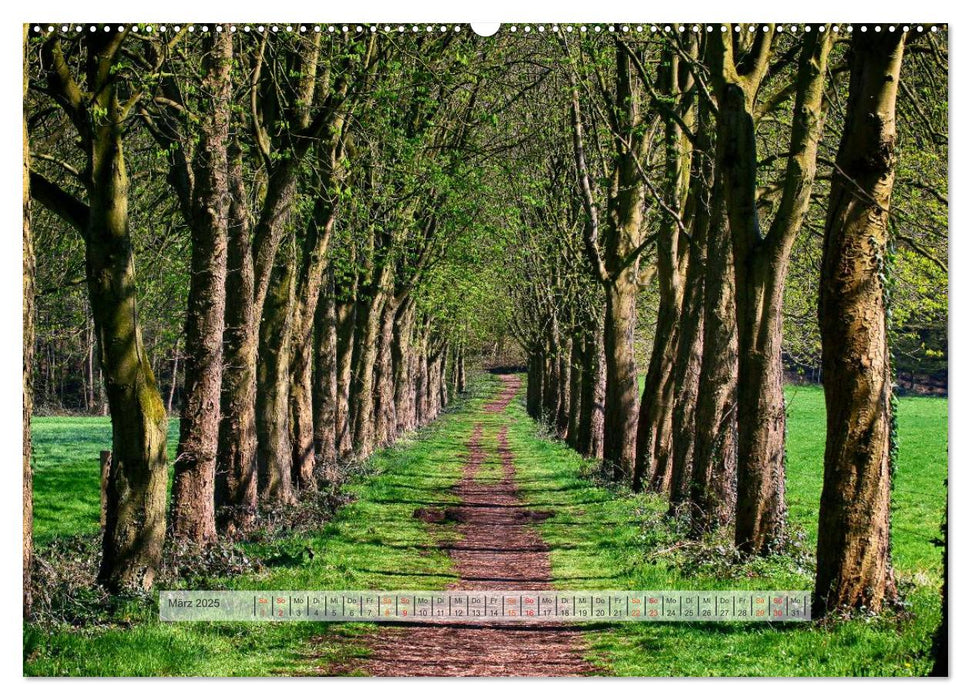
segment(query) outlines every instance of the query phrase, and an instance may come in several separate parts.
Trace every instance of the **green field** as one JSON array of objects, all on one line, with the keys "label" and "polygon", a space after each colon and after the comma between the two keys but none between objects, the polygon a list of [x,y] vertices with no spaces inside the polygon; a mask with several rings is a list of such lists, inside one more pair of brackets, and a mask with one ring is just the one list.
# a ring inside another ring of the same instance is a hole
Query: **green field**
[{"label": "green field", "polygon": [[[906,596],[908,612],[823,625],[779,627],[720,624],[629,624],[586,631],[593,659],[618,675],[924,675],[930,667],[926,652],[940,616],[941,551],[930,542],[937,536],[944,510],[947,461],[947,401],[933,398],[903,398],[899,408],[899,458],[894,493],[893,549],[896,569]],[[545,439],[517,400],[508,407],[509,437],[526,501],[555,511],[539,530],[550,546],[557,588],[810,588],[825,429],[822,392],[813,386],[789,388],[788,497],[793,530],[806,532],[803,557],[796,553],[747,563],[730,560],[722,542],[714,540],[696,548],[684,546],[677,523],[663,517],[665,506],[656,496],[631,494],[594,485],[592,465],[561,444]],[[454,578],[448,558],[433,546],[424,524],[412,517],[415,501],[451,499],[448,488],[458,480],[466,441],[485,398],[495,390],[496,378],[479,376],[470,395],[424,431],[375,456],[349,487],[357,500],[339,510],[334,520],[318,532],[247,546],[268,564],[260,573],[221,582],[232,588],[438,588]],[[281,624],[159,624],[155,607],[134,601],[121,605],[97,627],[25,627],[25,673],[29,675],[245,675],[313,673],[330,662],[367,653],[356,638],[371,625]],[[59,536],[98,532],[98,451],[111,445],[108,420],[95,418],[35,418],[35,529],[40,547]]]}]

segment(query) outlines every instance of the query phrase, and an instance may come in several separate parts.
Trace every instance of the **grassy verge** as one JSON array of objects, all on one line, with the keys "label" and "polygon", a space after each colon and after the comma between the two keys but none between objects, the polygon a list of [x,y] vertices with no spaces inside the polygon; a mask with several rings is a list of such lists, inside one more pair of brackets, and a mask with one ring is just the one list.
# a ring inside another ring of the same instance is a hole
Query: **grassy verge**
[{"label": "grassy verge", "polygon": [[[614,674],[657,676],[759,675],[770,676],[925,675],[931,667],[927,654],[940,611],[941,553],[930,541],[937,536],[945,502],[947,403],[941,399],[909,398],[900,401],[899,422],[900,450],[894,496],[893,544],[896,569],[907,596],[907,611],[827,625],[648,624],[634,623],[588,631],[592,660],[613,669]],[[554,508],[556,515],[541,526],[541,533],[550,545],[554,577],[559,588],[670,589],[811,589],[825,422],[822,393],[817,387],[789,388],[790,415],[788,496],[793,527],[805,535],[791,554],[746,563],[733,560],[727,541],[714,539],[698,549],[686,546],[677,521],[664,517],[666,504],[654,495],[633,495],[595,485],[590,475],[593,467],[565,446],[539,435],[518,401],[509,407],[511,440],[526,502]]]}]

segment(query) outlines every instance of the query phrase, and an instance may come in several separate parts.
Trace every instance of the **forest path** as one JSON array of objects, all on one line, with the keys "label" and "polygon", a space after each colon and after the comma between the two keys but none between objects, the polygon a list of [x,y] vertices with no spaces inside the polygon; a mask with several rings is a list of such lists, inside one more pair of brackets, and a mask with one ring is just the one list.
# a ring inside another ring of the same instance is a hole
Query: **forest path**
[{"label": "forest path", "polygon": [[[551,511],[535,511],[522,501],[516,482],[517,470],[507,436],[511,418],[506,410],[520,389],[521,379],[516,375],[501,375],[502,390],[473,417],[474,426],[467,442],[462,479],[450,489],[460,502],[444,508],[432,502],[417,508],[413,514],[434,528],[448,522],[454,525],[459,538],[443,545],[460,579],[449,588],[460,590],[548,590],[553,588],[548,547],[533,525],[552,515]],[[463,623],[436,622],[401,626],[384,626],[358,640],[368,648],[368,657],[344,666],[325,669],[328,674],[362,673],[373,676],[578,676],[597,674],[599,669],[584,659],[585,645],[579,629],[558,623],[495,623],[471,621]]]}]

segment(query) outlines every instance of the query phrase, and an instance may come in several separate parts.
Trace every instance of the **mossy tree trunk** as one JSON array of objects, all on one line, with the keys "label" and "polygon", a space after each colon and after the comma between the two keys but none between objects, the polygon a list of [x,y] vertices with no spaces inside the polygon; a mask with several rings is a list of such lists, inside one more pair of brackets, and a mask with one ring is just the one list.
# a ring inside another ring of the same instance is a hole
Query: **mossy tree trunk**
[{"label": "mossy tree trunk", "polygon": [[76,129],[86,165],[80,177],[88,200],[85,204],[37,174],[30,175],[33,196],[82,233],[85,241],[86,276],[99,353],[99,359],[112,422],[112,467],[106,490],[106,519],[98,581],[113,591],[151,588],[160,563],[165,534],[167,482],[166,451],[167,415],[142,340],[138,318],[135,277],[128,213],[128,182],[123,147],[125,123],[133,103],[120,101],[116,73],[111,69],[128,32],[124,32],[94,33],[87,40],[84,62],[85,91],[78,85],[64,56],[59,38],[54,34],[43,47],[48,86]]}]

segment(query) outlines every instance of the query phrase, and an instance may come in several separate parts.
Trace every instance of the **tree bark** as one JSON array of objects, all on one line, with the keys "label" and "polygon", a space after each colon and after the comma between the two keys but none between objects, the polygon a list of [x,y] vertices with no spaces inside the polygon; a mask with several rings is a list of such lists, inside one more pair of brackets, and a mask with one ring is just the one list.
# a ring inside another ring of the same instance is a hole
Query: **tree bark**
[{"label": "tree bark", "polygon": [[[292,379],[290,399],[291,407],[292,457],[293,481],[301,490],[316,488],[314,473],[316,461],[314,441],[313,378],[314,323],[326,266],[327,255],[337,215],[332,177],[323,181],[307,230],[293,313],[291,353],[291,365]],[[336,166],[335,146],[321,160],[325,161],[321,169],[333,174]]]},{"label": "tree bark", "polygon": [[640,107],[631,58],[619,42],[616,47],[615,91],[609,108],[616,112],[618,134],[614,138],[614,163],[611,188],[609,193],[602,252],[598,205],[593,194],[593,181],[587,169],[577,77],[572,70],[567,72],[571,87],[571,110],[575,164],[587,219],[584,232],[584,247],[598,281],[603,285],[606,296],[604,331],[605,389],[602,461],[616,481],[632,476],[635,466],[638,413],[638,387],[633,344],[637,287],[638,263],[643,241],[642,223],[645,192],[638,164],[645,160],[648,133]]},{"label": "tree bark", "polygon": [[557,386],[558,390],[557,407],[557,412],[555,416],[555,425],[557,434],[560,439],[567,439],[569,431],[570,412],[572,397],[572,367],[571,363],[573,350],[573,340],[564,334],[561,338],[557,360],[559,380]]},{"label": "tree bark", "polygon": [[[33,548],[32,451],[31,419],[33,410],[33,380],[35,345],[35,277],[36,263],[34,255],[31,222],[30,177],[30,148],[25,100],[23,119],[23,264],[22,389],[22,448],[23,452],[22,481],[23,562],[22,577],[23,584],[22,599],[23,616],[25,621],[31,618],[32,598],[31,573]],[[28,74],[27,52],[29,26],[25,24],[23,28],[23,66],[24,70],[23,97],[27,96]]]},{"label": "tree bark", "polygon": [[[673,212],[668,212],[662,222],[657,241],[657,272],[659,299],[653,346],[638,417],[636,466],[633,475],[633,489],[638,492],[645,484],[658,493],[669,493],[672,474],[672,440],[675,402],[675,365],[677,361],[684,289],[683,264],[687,242],[681,238],[680,226],[689,225],[687,209],[691,170],[691,145],[680,124],[694,125],[694,108],[690,105],[686,111],[681,105],[683,90],[679,56],[673,51],[666,51],[663,60],[665,66],[659,70],[660,90],[683,116],[679,122],[669,118],[665,122],[665,136],[666,190]],[[677,215],[681,221],[674,221],[672,215]]]},{"label": "tree bark", "polygon": [[253,301],[254,272],[250,239],[251,231],[242,171],[242,152],[234,140],[229,149],[229,184],[230,198],[227,233],[228,237],[223,380],[216,478],[217,525],[229,532],[251,526],[256,514],[257,496],[255,399],[256,391],[257,323]]},{"label": "tree bark", "polygon": [[703,345],[695,420],[696,427],[690,497],[692,504],[692,531],[697,536],[729,524],[735,511],[736,493],[737,397],[737,337],[735,317],[735,295],[730,233],[719,181],[713,199],[712,219],[708,235],[706,268],[704,285],[705,291]]},{"label": "tree bark", "polygon": [[135,278],[128,214],[128,184],[123,147],[126,111],[118,95],[115,73],[110,68],[126,36],[125,32],[89,36],[84,68],[88,93],[82,92],[62,52],[60,40],[55,34],[44,45],[44,63],[48,68],[48,84],[77,131],[85,160],[84,185],[89,202],[83,203],[34,172],[30,177],[31,195],[81,232],[85,240],[86,274],[102,370],[112,420],[113,468],[107,492],[108,509],[98,581],[113,591],[151,587],[160,561],[165,535],[166,485],[166,411],[142,341],[135,296]]},{"label": "tree bark", "polygon": [[396,431],[400,434],[414,429],[417,425],[415,411],[414,363],[413,359],[414,351],[413,341],[415,309],[413,301],[409,298],[399,310],[397,322],[395,324],[392,352],[394,379]]},{"label": "tree bark", "polygon": [[583,348],[585,340],[581,335],[572,339],[568,366],[569,386],[569,397],[567,415],[566,440],[573,449],[578,449],[581,417],[582,389],[582,383],[584,359]]},{"label": "tree bark", "polygon": [[598,459],[603,458],[606,393],[606,368],[605,349],[602,331],[598,328],[593,347],[594,356],[593,394],[589,456]]},{"label": "tree bark", "polygon": [[294,502],[292,478],[292,457],[289,426],[290,353],[295,286],[295,277],[293,269],[295,254],[295,242],[291,237],[278,255],[267,293],[259,333],[259,352],[257,368],[256,421],[257,437],[257,465],[260,499],[269,504],[286,504]]},{"label": "tree bark", "polygon": [[229,133],[231,90],[232,36],[229,32],[209,33],[203,41],[206,53],[203,63],[205,74],[200,88],[212,98],[212,109],[203,117],[199,127],[200,140],[193,157],[193,186],[188,207],[191,242],[191,271],[185,333],[186,360],[184,369],[185,385],[180,425],[180,436],[172,489],[171,524],[173,536],[203,543],[216,539],[215,506],[215,477],[220,421],[220,395],[222,379],[227,252],[228,178],[227,144]]},{"label": "tree bark", "polygon": [[316,312],[314,336],[315,358],[313,373],[313,410],[314,420],[313,433],[316,456],[321,474],[327,483],[337,482],[340,476],[337,470],[338,445],[337,432],[338,379],[337,362],[337,312],[335,296],[333,268],[329,268]]},{"label": "tree bark", "polygon": [[886,277],[893,272],[888,267],[888,223],[894,176],[896,134],[895,107],[906,33],[854,33],[851,46],[851,77],[846,119],[834,170],[824,239],[818,310],[822,344],[822,374],[827,410],[827,426],[823,489],[821,497],[813,614],[821,615],[837,609],[864,607],[875,612],[897,597],[891,560],[890,523],[894,420],[892,403],[893,382],[887,336]]},{"label": "tree bark", "polygon": [[418,425],[425,425],[428,421],[429,410],[428,389],[429,376],[428,335],[428,322],[424,321],[422,327],[416,353],[415,389],[416,401],[416,417]]},{"label": "tree bark", "polygon": [[389,295],[380,312],[380,329],[378,339],[378,351],[376,360],[375,393],[375,441],[378,446],[387,446],[394,441],[397,431],[397,422],[395,398],[393,350],[395,322],[400,301]]},{"label": "tree bark", "polygon": [[791,137],[780,204],[764,236],[756,203],[756,186],[758,178],[755,99],[770,62],[773,30],[758,32],[750,56],[742,62],[746,71],[740,74],[733,55],[733,38],[726,32],[712,43],[712,72],[716,79],[718,106],[716,161],[724,174],[727,208],[733,247],[739,353],[738,414],[738,491],[735,536],[736,544],[744,553],[765,553],[779,544],[785,535],[785,409],[781,350],[782,334],[782,298],[791,249],[806,214],[815,176],[817,147],[823,130],[825,112],[823,98],[832,33],[827,30],[805,34],[797,72]]},{"label": "tree bark", "polygon": [[638,385],[634,357],[633,338],[635,323],[635,308],[637,288],[633,270],[628,269],[612,284],[606,287],[607,300],[604,325],[605,385],[603,438],[603,459],[615,480],[620,481],[632,475],[635,464],[638,415]]},{"label": "tree bark", "polygon": [[339,458],[344,458],[353,453],[353,445],[354,417],[352,412],[351,397],[353,382],[353,362],[357,323],[357,303],[353,300],[356,295],[357,285],[356,280],[349,292],[351,297],[341,297],[336,300],[337,361],[337,401],[335,415],[335,439]]},{"label": "tree bark", "polygon": [[[237,179],[235,162],[231,168],[231,216],[227,297],[233,300],[227,307],[227,336],[223,399],[225,415],[220,432],[218,479],[227,481],[218,487],[220,505],[226,504],[226,521],[229,528],[250,523],[256,506],[256,490],[260,479],[256,456],[257,433],[288,436],[289,410],[285,401],[281,411],[262,412],[262,428],[257,427],[257,375],[262,368],[257,367],[260,348],[270,340],[261,327],[272,274],[277,265],[278,252],[297,189],[297,184],[306,155],[319,140],[328,122],[319,115],[317,121],[311,121],[311,110],[318,79],[319,36],[308,37],[310,45],[298,54],[292,74],[300,77],[289,88],[289,104],[282,105],[275,102],[280,96],[277,84],[264,92],[261,81],[273,81],[269,71],[265,70],[265,41],[255,59],[256,68],[250,88],[253,111],[253,129],[266,172],[265,180],[254,188],[263,192],[250,238],[248,200],[240,166]],[[274,145],[262,121],[267,111],[279,114],[285,127],[279,130],[280,143]],[[288,321],[284,334],[276,339],[277,345],[288,342],[292,330]],[[275,371],[290,365],[288,356],[285,362],[271,360]],[[281,460],[289,470],[292,459],[288,445],[286,458]],[[282,439],[269,450],[277,455],[282,448]],[[234,241],[233,228],[246,238]],[[286,150],[286,157],[272,157]],[[248,250],[238,250],[245,242]],[[264,105],[264,99],[270,99],[271,105]],[[236,261],[245,268],[235,268]],[[277,421],[272,427],[266,421]],[[275,394],[273,403],[281,398]]]},{"label": "tree bark", "polygon": [[[357,321],[355,329],[355,380],[352,387],[351,405],[354,416],[354,453],[360,458],[366,458],[373,453],[376,441],[376,427],[375,370],[378,354],[378,345],[381,328],[381,311],[386,295],[387,280],[379,280],[371,298],[363,300],[358,304]],[[384,267],[379,274],[380,278],[390,278],[390,268]]]},{"label": "tree bark", "polygon": [[[704,331],[705,273],[707,266],[707,216],[697,215],[691,245],[678,336],[677,357],[671,374],[674,386],[674,406],[672,417],[670,499],[672,512],[690,499],[695,439],[697,431],[696,412],[702,360]],[[707,208],[710,203],[704,202],[700,208]]]},{"label": "tree bark", "polygon": [[[113,465],[108,490],[108,510],[99,580],[110,589],[151,588],[160,560],[164,540],[167,479],[166,454],[167,415],[142,342],[135,301],[135,278],[127,216],[128,185],[122,146],[121,120],[108,119],[108,124],[97,128],[91,143],[90,161],[92,185],[89,192],[90,212],[86,252],[89,292],[96,325],[113,430]],[[117,109],[117,100],[112,89],[110,100]]]}]

